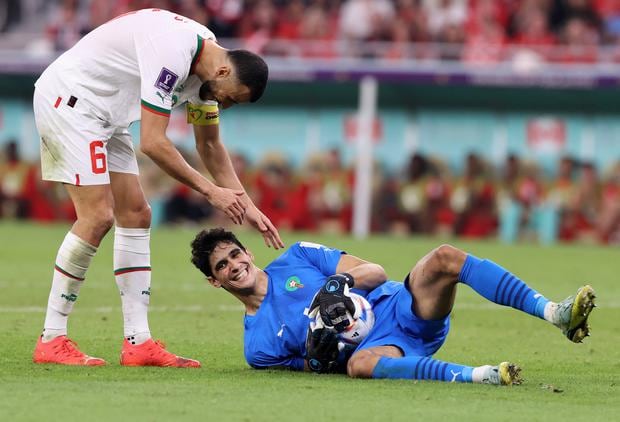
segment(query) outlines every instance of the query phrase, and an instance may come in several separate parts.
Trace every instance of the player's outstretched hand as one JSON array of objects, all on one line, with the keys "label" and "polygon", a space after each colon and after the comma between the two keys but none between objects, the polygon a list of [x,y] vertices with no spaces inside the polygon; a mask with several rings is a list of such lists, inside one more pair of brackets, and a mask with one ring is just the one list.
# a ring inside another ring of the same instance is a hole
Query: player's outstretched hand
[{"label": "player's outstretched hand", "polygon": [[206,199],[216,208],[222,211],[236,224],[242,224],[246,213],[247,204],[243,197],[246,193],[242,190],[236,190],[215,186]]},{"label": "player's outstretched hand", "polygon": [[308,365],[311,371],[319,373],[336,372],[338,364],[337,361],[339,354],[337,333],[333,329],[324,327],[320,319],[316,318],[316,323],[312,323],[307,333],[306,344],[306,357]]},{"label": "player's outstretched hand", "polygon": [[352,322],[349,317],[355,315],[355,305],[349,294],[349,287],[354,286],[354,279],[350,274],[344,273],[340,273],[329,276],[326,282],[313,299],[310,306],[310,314],[317,308],[319,309],[321,320],[328,327],[332,327],[338,332],[344,331]]},{"label": "player's outstretched hand", "polygon": [[276,250],[284,247],[284,244],[280,237],[279,232],[269,219],[269,218],[262,213],[257,207],[252,204],[248,208],[246,216],[248,221],[262,234],[266,246],[269,247],[273,246]]}]

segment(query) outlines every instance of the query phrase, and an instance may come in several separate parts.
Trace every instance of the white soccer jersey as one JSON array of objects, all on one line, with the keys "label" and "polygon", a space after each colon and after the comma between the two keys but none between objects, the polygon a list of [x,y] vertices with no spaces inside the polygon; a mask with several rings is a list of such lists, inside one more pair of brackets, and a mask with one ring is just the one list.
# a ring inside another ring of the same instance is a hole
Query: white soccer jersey
[{"label": "white soccer jersey", "polygon": [[53,89],[64,98],[74,97],[91,108],[94,117],[116,127],[127,127],[132,122],[140,119],[140,106],[163,115],[169,115],[172,108],[185,102],[204,103],[198,96],[201,81],[192,72],[202,50],[205,40],[215,40],[215,35],[204,26],[188,18],[161,9],[145,9],[119,16],[92,31],[50,65],[36,82],[36,86],[47,91]]}]

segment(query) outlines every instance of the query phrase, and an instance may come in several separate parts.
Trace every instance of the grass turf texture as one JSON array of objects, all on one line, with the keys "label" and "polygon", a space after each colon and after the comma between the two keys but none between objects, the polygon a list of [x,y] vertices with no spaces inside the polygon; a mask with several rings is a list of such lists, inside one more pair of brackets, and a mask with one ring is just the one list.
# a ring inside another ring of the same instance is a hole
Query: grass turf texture
[{"label": "grass turf texture", "polygon": [[[620,371],[620,343],[618,339],[620,296],[618,249],[577,246],[540,247],[533,245],[504,246],[493,242],[467,242],[455,239],[454,245],[502,264],[552,300],[560,300],[588,281],[597,291],[599,308],[591,316],[592,336],[583,344],[571,344],[556,328],[512,309],[488,303],[466,286],[460,286],[451,331],[437,358],[472,365],[515,361],[522,366],[526,384],[510,388],[481,385],[385,380],[354,380],[340,375],[318,375],[275,370],[259,371],[250,369],[243,359],[241,305],[226,292],[210,287],[189,261],[189,244],[196,231],[192,229],[156,229],[152,236],[152,258],[153,276],[150,321],[153,336],[166,340],[170,351],[201,360],[203,368],[195,370],[156,368],[122,368],[118,363],[122,337],[120,302],[112,273],[112,234],[104,240],[90,269],[69,324],[70,335],[86,353],[106,359],[109,365],[99,368],[79,368],[31,364],[31,353],[43,322],[55,253],[68,227],[28,225],[0,222],[0,419],[5,420],[165,420],[287,421],[306,420],[447,420],[616,420],[620,412],[620,396],[617,378]],[[287,244],[304,239],[341,247],[350,253],[383,264],[391,278],[401,280],[416,260],[440,243],[436,239],[375,237],[362,242],[342,236],[319,236],[284,233]],[[239,237],[255,254],[258,266],[264,266],[279,253],[266,247],[254,232],[242,232]]]}]

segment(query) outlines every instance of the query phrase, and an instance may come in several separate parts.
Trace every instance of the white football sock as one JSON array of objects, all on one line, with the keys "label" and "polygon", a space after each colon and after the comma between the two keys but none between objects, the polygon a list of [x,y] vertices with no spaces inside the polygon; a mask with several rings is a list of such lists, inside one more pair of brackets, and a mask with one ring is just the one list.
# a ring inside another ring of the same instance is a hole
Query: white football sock
[{"label": "white football sock", "polygon": [[559,323],[559,316],[557,312],[558,306],[558,304],[554,302],[550,301],[545,305],[544,312],[544,319],[549,322],[557,326]]},{"label": "white football sock", "polygon": [[484,366],[474,367],[472,371],[472,382],[475,383],[483,383],[483,382],[487,376],[488,371],[493,367],[489,365],[482,365]]},{"label": "white football sock", "polygon": [[97,249],[71,232],[68,232],[59,248],[55,263],[55,268],[48,303],[42,338],[44,342],[50,341],[58,336],[67,334],[67,322],[84,280],[86,272]]},{"label": "white football sock", "polygon": [[120,292],[124,322],[124,337],[133,344],[140,344],[151,338],[148,322],[148,309],[150,298],[151,268],[150,263],[150,228],[126,228],[116,227],[114,243],[114,270],[116,282]]}]

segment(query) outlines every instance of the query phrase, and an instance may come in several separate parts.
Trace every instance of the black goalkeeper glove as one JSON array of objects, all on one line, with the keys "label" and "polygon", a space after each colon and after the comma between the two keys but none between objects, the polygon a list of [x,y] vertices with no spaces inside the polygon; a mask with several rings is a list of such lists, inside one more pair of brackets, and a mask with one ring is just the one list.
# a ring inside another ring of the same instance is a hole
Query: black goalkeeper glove
[{"label": "black goalkeeper glove", "polygon": [[339,354],[337,333],[332,329],[323,327],[320,322],[313,327],[314,324],[308,329],[306,341],[306,357],[310,370],[317,373],[321,373],[336,372],[338,365],[337,361]]},{"label": "black goalkeeper glove", "polygon": [[349,294],[349,288],[354,286],[354,279],[349,273],[338,273],[328,277],[326,282],[312,300],[309,310],[311,314],[318,306],[320,314],[320,317],[326,327],[332,327],[338,332],[342,332],[353,322],[349,320],[349,315],[352,317],[355,313],[355,305]]}]

